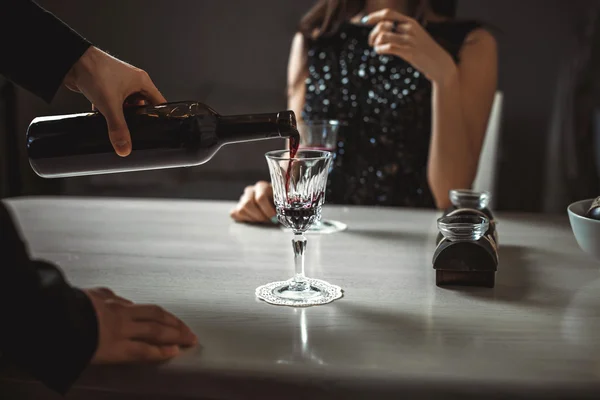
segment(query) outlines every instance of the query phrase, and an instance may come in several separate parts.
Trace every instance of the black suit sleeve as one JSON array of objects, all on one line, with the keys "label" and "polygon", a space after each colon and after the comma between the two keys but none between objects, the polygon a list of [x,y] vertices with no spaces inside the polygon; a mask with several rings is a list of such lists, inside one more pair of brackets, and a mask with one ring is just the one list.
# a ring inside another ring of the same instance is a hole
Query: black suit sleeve
[{"label": "black suit sleeve", "polygon": [[31,259],[6,207],[0,202],[0,319],[0,352],[12,362],[59,393],[64,394],[90,361],[97,347],[98,337],[98,329],[96,315],[90,300],[83,292],[69,285],[58,269],[49,263]]},{"label": "black suit sleeve", "polygon": [[66,75],[70,69],[89,47],[90,43],[52,14],[30,0],[3,0],[0,12],[0,73],[14,83],[26,89],[47,102],[51,102]]},{"label": "black suit sleeve", "polygon": [[[64,394],[89,362],[96,350],[98,339],[98,329],[95,311],[88,297],[81,291],[69,285],[59,270],[49,263],[39,260],[32,260],[5,206],[0,201],[0,319],[0,353],[51,388]],[[71,67],[89,47],[90,43],[57,18],[30,0],[3,0],[0,12],[0,74],[46,101],[51,101]]]}]

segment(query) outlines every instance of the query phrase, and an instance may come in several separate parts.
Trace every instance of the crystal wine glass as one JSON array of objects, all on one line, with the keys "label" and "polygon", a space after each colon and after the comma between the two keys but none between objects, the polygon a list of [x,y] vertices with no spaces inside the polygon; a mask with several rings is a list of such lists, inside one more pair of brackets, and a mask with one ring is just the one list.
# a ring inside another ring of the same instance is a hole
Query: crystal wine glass
[{"label": "crystal wine glass", "polygon": [[[335,120],[307,120],[299,123],[298,128],[300,135],[300,149],[328,151],[335,155],[337,144],[338,130],[345,124],[341,121]],[[323,220],[319,217],[310,227],[307,231],[307,233],[327,234],[342,231],[347,229],[347,225],[342,222],[334,220]],[[290,228],[283,226],[283,229],[288,230]],[[331,165],[328,172],[331,172],[332,167]]]},{"label": "crystal wine glass", "polygon": [[294,277],[286,281],[273,282],[256,288],[257,297],[271,304],[291,306],[308,306],[325,304],[342,297],[342,292],[341,288],[321,280],[305,277],[304,256],[307,240],[304,234],[314,222],[319,219],[325,198],[325,189],[332,158],[332,153],[326,151],[308,150],[299,150],[293,159],[288,150],[279,150],[266,153],[273,189],[274,199],[278,220],[281,224],[293,231],[293,237],[292,244],[294,253],[295,269]]}]

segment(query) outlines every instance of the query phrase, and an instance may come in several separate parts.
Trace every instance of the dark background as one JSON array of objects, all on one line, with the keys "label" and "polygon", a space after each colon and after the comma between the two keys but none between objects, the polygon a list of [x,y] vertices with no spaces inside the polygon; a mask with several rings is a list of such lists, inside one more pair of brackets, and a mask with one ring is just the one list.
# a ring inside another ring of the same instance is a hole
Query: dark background
[{"label": "dark background", "polygon": [[[277,111],[286,108],[285,87],[289,47],[299,18],[313,4],[313,0],[176,0],[170,1],[144,0],[38,0],[41,4],[64,20],[99,47],[147,71],[168,100],[201,100],[224,114]],[[587,6],[593,1],[581,0],[459,0],[459,16],[480,19],[493,25],[499,44],[499,89],[504,92],[504,110],[502,124],[498,186],[495,195],[498,209],[540,211],[545,167],[547,161],[545,153],[559,68],[570,58]],[[237,199],[244,186],[268,175],[263,151],[281,146],[279,141],[229,146],[222,149],[212,161],[198,168],[55,180],[43,180],[33,175],[24,156],[24,135],[27,125],[35,116],[77,112],[89,109],[90,105],[83,96],[62,90],[50,106],[19,89],[17,93],[16,128],[19,133],[20,183],[17,194],[59,193],[69,195],[104,195],[182,197],[224,199]]]}]

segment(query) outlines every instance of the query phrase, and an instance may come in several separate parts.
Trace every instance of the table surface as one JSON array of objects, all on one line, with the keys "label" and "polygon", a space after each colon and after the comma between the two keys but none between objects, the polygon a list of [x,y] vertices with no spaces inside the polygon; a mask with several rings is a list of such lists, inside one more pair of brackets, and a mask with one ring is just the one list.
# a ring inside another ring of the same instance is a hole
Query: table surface
[{"label": "table surface", "polygon": [[[35,256],[59,263],[72,283],[82,287],[107,286],[136,302],[159,303],[182,318],[197,334],[201,345],[160,366],[90,367],[76,387],[122,393],[207,398],[236,399],[283,395],[287,398],[396,398],[402,396],[497,397],[594,396],[600,388],[600,278],[598,264],[578,248],[566,217],[497,213],[501,259],[494,288],[437,288],[431,262],[439,213],[431,210],[325,206],[323,217],[347,222],[347,232],[308,236],[307,275],[340,285],[346,291],[343,298],[327,305],[300,309],[270,305],[255,299],[254,288],[269,281],[288,279],[294,274],[290,234],[277,228],[236,224],[229,220],[228,211],[234,204],[225,202],[45,197],[8,200]],[[5,370],[2,379],[7,382],[18,378]]]}]

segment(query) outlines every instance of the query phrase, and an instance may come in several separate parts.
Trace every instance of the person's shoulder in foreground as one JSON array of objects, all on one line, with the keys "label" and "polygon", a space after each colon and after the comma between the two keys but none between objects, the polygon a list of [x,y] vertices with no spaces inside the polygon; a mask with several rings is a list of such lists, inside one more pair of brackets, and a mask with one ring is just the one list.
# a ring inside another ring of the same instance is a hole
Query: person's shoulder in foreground
[{"label": "person's shoulder in foreground", "polygon": [[50,102],[61,85],[64,78],[75,63],[92,44],[55,16],[31,0],[4,0],[0,20],[0,73],[10,80],[48,102]]},{"label": "person's shoulder in foreground", "polygon": [[[160,307],[153,305],[135,304],[105,288],[81,290],[70,285],[57,267],[45,261],[32,259],[8,209],[0,201],[0,316],[5,322],[0,329],[0,353],[34,377],[60,393],[65,393],[89,363],[112,363],[164,361],[178,354],[180,346],[190,346],[196,343],[196,336],[181,320]],[[122,110],[124,100],[132,94],[139,93],[152,103],[166,102],[145,72],[119,60],[96,48],[56,17],[30,0],[5,0],[0,15],[0,74],[49,103],[61,85],[84,94],[108,120],[109,136],[118,155],[127,156],[131,150],[131,141]]]}]

